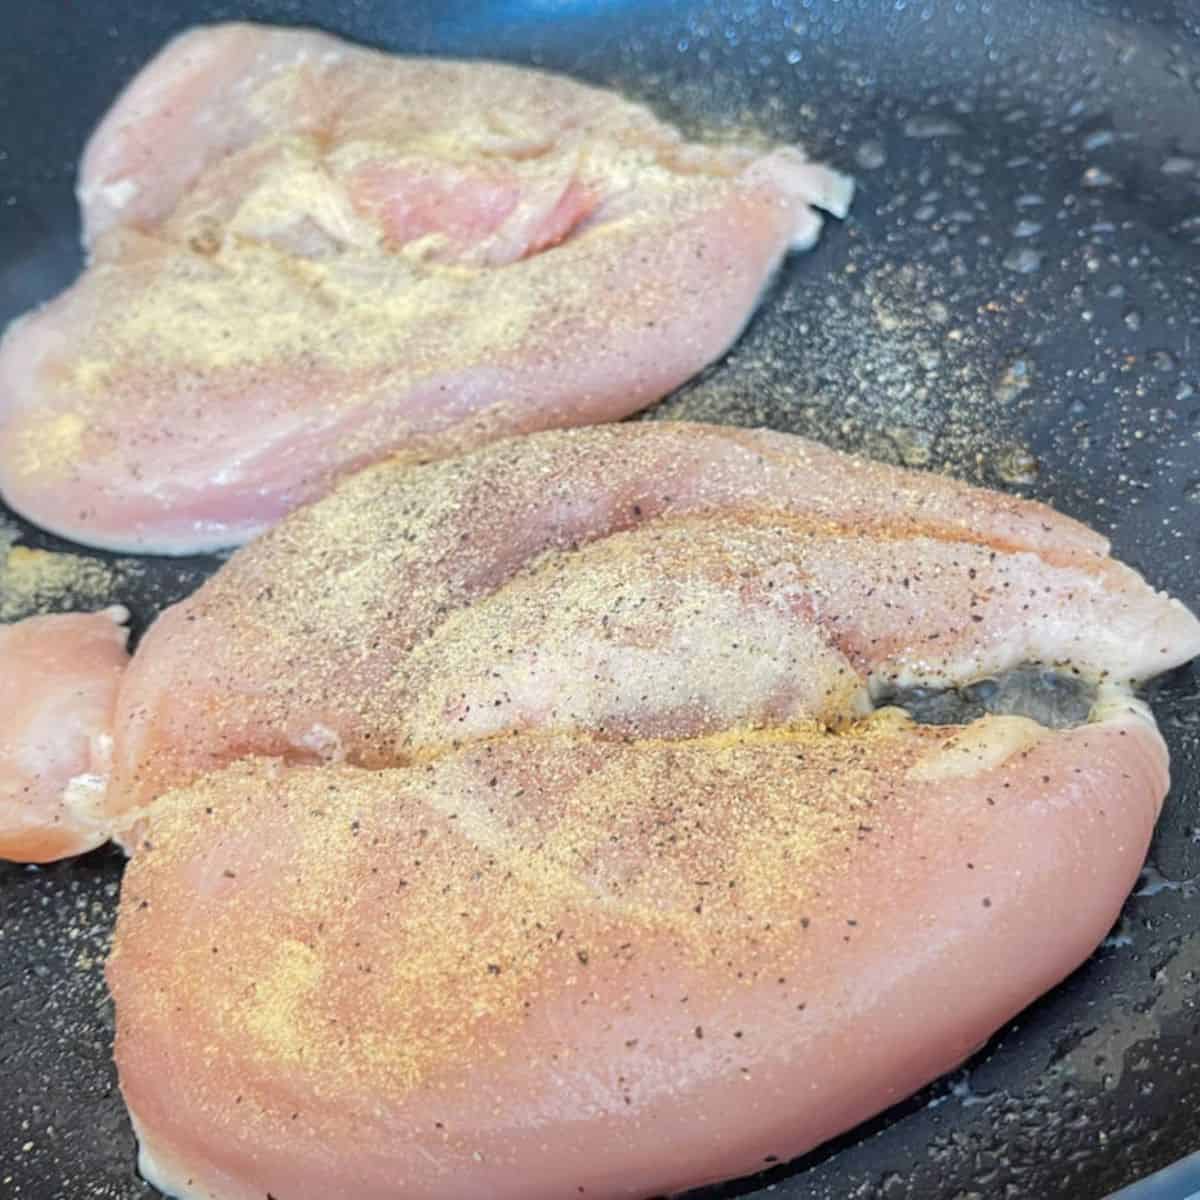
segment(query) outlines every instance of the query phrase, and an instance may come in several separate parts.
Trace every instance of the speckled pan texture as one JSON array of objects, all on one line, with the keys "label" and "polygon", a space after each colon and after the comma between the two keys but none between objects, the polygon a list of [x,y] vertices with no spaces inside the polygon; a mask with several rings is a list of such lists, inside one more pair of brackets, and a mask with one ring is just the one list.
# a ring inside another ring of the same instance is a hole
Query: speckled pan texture
[{"label": "speckled pan texture", "polygon": [[[774,426],[876,457],[951,473],[1043,499],[1111,535],[1116,554],[1194,607],[1200,599],[1200,15],[1197,5],[1063,0],[819,0],[723,5],[587,0],[219,3],[112,0],[102,5],[39,3],[7,27],[0,51],[0,320],[63,287],[79,265],[72,174],[84,138],[116,91],[170,34],[197,21],[235,17],[313,24],[393,50],[504,58],[556,68],[627,90],[695,134],[756,129],[776,140],[801,139],[817,157],[857,174],[861,191],[851,219],[787,267],[739,346],[721,363],[647,414]],[[1110,939],[1079,972],[999,1034],[961,1072],[808,1158],[705,1196],[1094,1199],[1200,1145],[1200,682],[1190,667],[1160,685],[1155,705],[1173,757],[1174,784],[1143,880]],[[110,1065],[111,1016],[100,972],[116,907],[122,860],[104,851],[45,870],[0,865],[0,1195],[28,1200],[134,1199],[155,1194],[133,1174],[134,1146]],[[161,607],[187,593],[219,560],[138,561],[82,552],[78,561],[12,551],[0,546],[0,618],[115,600],[130,606],[139,633]],[[23,546],[58,552],[73,549],[5,518]]]}]

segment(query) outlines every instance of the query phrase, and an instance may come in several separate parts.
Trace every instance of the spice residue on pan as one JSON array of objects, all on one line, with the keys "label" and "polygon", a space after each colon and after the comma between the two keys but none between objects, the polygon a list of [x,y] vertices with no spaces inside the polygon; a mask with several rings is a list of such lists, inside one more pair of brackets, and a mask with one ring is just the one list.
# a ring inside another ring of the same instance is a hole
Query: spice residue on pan
[{"label": "spice residue on pan", "polygon": [[1018,438],[1016,416],[998,401],[997,393],[1016,395],[1030,386],[1035,368],[1028,362],[993,364],[995,332],[980,326],[1006,326],[1009,304],[998,301],[974,311],[954,301],[954,284],[920,263],[895,266],[871,262],[866,247],[851,245],[848,263],[825,283],[819,309],[806,290],[787,279],[772,304],[725,360],[654,410],[655,418],[710,420],[784,428],[875,459],[909,467],[948,469],[954,475],[988,483],[1012,482],[1002,465]]},{"label": "spice residue on pan", "polygon": [[[6,1016],[0,1035],[0,1056],[7,1078],[3,1157],[0,1163],[0,1196],[33,1200],[48,1194],[38,1185],[45,1180],[69,1181],[68,1188],[53,1193],[83,1200],[151,1200],[151,1187],[130,1176],[127,1165],[134,1150],[132,1137],[118,1107],[105,1107],[105,1097],[117,1095],[111,1058],[112,1012],[103,976],[118,888],[115,868],[120,857],[116,851],[100,851],[81,862],[73,872],[0,864],[5,901],[0,907],[0,958],[30,984],[5,990]],[[69,1118],[82,1105],[92,1118],[85,1123]]]},{"label": "spice residue on pan", "polygon": [[115,601],[121,585],[142,568],[133,561],[109,561],[94,557],[32,548],[17,544],[20,535],[17,529],[0,521],[0,623],[12,622],[37,613],[97,609]]}]

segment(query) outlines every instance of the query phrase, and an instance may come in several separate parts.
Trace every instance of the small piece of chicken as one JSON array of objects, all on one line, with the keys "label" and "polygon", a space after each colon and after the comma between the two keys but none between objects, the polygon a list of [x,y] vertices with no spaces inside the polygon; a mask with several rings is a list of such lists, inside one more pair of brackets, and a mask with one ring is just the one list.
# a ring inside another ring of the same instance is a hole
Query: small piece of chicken
[{"label": "small piece of chicken", "polygon": [[127,662],[125,622],[129,616],[123,608],[112,607],[98,613],[36,616],[0,628],[0,857],[29,862],[43,862],[85,852],[109,840],[109,826],[103,814],[104,793],[111,768],[112,722],[119,683]]},{"label": "small piece of chicken", "polygon": [[737,336],[782,256],[815,241],[821,223],[810,204],[844,215],[852,189],[849,180],[806,160],[797,149],[690,143],[640,105],[549,73],[502,65],[396,58],[311,31],[223,24],[175,38],[133,81],[94,134],[84,158],[79,187],[90,266],[73,288],[12,325],[0,345],[0,491],[12,507],[46,528],[89,545],[178,555],[243,542],[356,467],[397,453],[410,462],[448,456],[507,434],[616,419],[655,401],[719,356]]}]

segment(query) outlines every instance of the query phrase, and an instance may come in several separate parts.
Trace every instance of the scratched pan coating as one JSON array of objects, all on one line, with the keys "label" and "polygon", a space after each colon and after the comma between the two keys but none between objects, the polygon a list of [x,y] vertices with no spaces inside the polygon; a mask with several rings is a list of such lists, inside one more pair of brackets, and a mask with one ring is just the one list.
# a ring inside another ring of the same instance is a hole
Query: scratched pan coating
[{"label": "scratched pan coating", "polygon": [[[892,461],[939,469],[1047,500],[1110,534],[1118,555],[1195,607],[1200,584],[1200,23],[1197,5],[1078,3],[1067,0],[807,0],[719,5],[569,0],[210,3],[58,0],[25,7],[0,46],[0,321],[55,293],[79,268],[72,175],[83,140],[118,88],[172,33],[197,21],[236,17],[315,25],[396,51],[496,57],[559,69],[639,95],[695,133],[756,127],[857,174],[861,191],[851,219],[783,271],[743,340],[726,359],[648,414],[770,425]],[[1189,667],[1160,687],[1155,706],[1171,749],[1175,781],[1141,886],[1108,941],[1076,974],[999,1033],[962,1071],[799,1162],[699,1195],[840,1198],[1097,1197],[1200,1146],[1200,1015],[1200,802],[1200,685]],[[110,1066],[111,1015],[100,974],[122,873],[119,854],[102,851],[46,870],[0,865],[0,1195],[28,1200],[134,1200],[156,1194],[133,1173],[134,1147]],[[119,599],[133,610],[137,631],[219,565],[217,559],[131,560],[95,554],[83,602]],[[71,595],[27,595],[20,580],[0,574],[0,605],[12,617],[27,603],[69,606]],[[71,550],[15,521],[30,546]]]}]

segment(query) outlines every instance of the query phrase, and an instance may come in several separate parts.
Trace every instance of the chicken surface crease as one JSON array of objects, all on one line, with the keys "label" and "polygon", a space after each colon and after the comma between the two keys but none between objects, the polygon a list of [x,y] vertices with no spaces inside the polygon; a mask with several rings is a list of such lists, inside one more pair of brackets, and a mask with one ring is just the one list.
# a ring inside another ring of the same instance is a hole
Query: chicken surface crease
[{"label": "chicken surface crease", "polygon": [[199,28],[173,39],[131,82],[95,131],[82,158],[78,189],[88,267],[72,288],[11,325],[0,344],[0,492],[11,507],[44,528],[84,544],[132,552],[187,554],[242,543],[352,470],[390,455],[417,462],[453,455],[505,435],[616,419],[651,404],[720,356],[734,342],[786,252],[812,246],[822,225],[815,208],[845,216],[854,185],[794,147],[695,141],[612,91],[514,65],[388,56],[315,31],[233,23]]},{"label": "chicken surface crease", "polygon": [[[675,1192],[789,1159],[876,1113],[962,1061],[1008,1019],[1080,964],[1108,932],[1137,876],[1168,787],[1167,751],[1136,685],[1200,653],[1200,622],[1111,556],[1102,536],[1040,504],[858,459],[784,433],[685,424],[647,423],[538,433],[423,466],[384,462],[353,476],[240,551],[193,596],[165,612],[145,636],[119,686],[102,817],[130,853],[108,978],[116,1006],[116,1060],[148,1180],[186,1200],[318,1200],[639,1198]],[[1089,703],[1084,720],[1057,728],[1004,712],[950,725],[921,724],[886,701],[910,688],[956,688],[1032,670],[1062,674]]]}]

